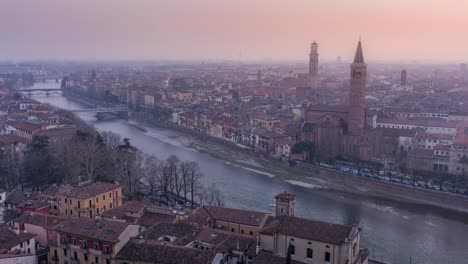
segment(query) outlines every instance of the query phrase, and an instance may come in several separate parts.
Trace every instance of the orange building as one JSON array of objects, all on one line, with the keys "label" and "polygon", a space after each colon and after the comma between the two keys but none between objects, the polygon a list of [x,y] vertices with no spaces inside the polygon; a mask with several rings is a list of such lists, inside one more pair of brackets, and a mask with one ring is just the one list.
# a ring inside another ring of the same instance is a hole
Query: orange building
[{"label": "orange building", "polygon": [[92,218],[101,214],[106,210],[114,208],[122,205],[122,186],[109,183],[103,183],[99,182],[80,187],[73,187],[70,185],[63,186],[57,193],[58,215],[70,217],[87,217]]}]

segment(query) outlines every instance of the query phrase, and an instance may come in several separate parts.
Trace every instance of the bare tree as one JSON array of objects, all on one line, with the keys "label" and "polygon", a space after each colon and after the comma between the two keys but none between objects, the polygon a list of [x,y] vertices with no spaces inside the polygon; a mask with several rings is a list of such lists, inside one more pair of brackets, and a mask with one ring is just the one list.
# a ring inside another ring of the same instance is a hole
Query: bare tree
[{"label": "bare tree", "polygon": [[67,140],[63,140],[61,141],[55,141],[51,144],[50,148],[50,152],[52,157],[52,162],[51,166],[55,176],[55,182],[57,183],[61,182],[70,183],[72,179],[78,177],[80,174],[80,163],[76,162],[79,160],[78,154],[75,149],[73,145]]},{"label": "bare tree", "polygon": [[[187,185],[188,193],[190,193],[190,199],[192,208],[193,207],[195,203],[195,195],[196,197],[198,193],[199,194],[201,187],[200,180],[202,176],[201,170],[200,169],[198,163],[194,162],[188,162],[187,164],[188,170],[187,181]],[[201,194],[200,197],[202,196]]]},{"label": "bare tree", "polygon": [[158,181],[160,174],[160,164],[156,157],[146,155],[144,158],[143,176],[145,181],[146,186],[148,186],[148,189],[149,193],[154,193],[159,186],[159,181]]},{"label": "bare tree", "polygon": [[215,206],[223,206],[224,204],[224,198],[221,192],[218,188],[216,184],[217,183],[212,183],[208,188],[204,189],[203,194],[203,201],[202,203]]},{"label": "bare tree", "polygon": [[169,186],[170,192],[173,194],[177,194],[178,196],[178,191],[180,194],[180,184],[179,186],[180,181],[179,176],[178,165],[180,161],[178,157],[174,155],[172,155],[167,158],[166,163],[169,175]]},{"label": "bare tree", "polygon": [[107,162],[109,162],[107,152],[105,147],[102,143],[97,140],[96,136],[88,132],[78,132],[78,134],[74,141],[75,149],[78,155],[78,161],[81,166],[81,174],[87,177],[87,179],[93,182],[99,177],[107,176],[112,173],[108,170],[109,168]]},{"label": "bare tree", "polygon": [[123,185],[123,189],[125,194],[129,200],[136,199],[140,190],[140,178],[143,173],[143,162],[144,158],[143,154],[134,147],[130,145],[129,139],[125,138],[123,141],[124,143],[118,147],[119,151],[118,158],[114,162],[114,166],[118,181]]},{"label": "bare tree", "polygon": [[113,132],[107,131],[103,132],[102,131],[101,135],[104,145],[106,146],[108,150],[115,150],[115,149],[122,144],[122,139],[120,135]]}]

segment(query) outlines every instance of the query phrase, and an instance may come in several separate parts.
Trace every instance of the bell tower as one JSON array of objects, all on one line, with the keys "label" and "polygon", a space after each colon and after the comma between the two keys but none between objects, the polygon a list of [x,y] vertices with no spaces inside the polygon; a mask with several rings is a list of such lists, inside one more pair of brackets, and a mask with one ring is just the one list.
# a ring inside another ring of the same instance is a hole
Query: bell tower
[{"label": "bell tower", "polygon": [[275,196],[276,202],[276,212],[275,216],[284,216],[282,215],[294,216],[295,210],[295,195],[284,191]]},{"label": "bell tower", "polygon": [[366,70],[367,66],[364,61],[364,58],[362,49],[361,40],[359,40],[354,60],[351,65],[350,78],[349,107],[349,113],[348,122],[349,132],[355,134],[359,133],[363,129],[365,128],[365,111],[366,107],[365,103],[366,83]]},{"label": "bell tower", "polygon": [[315,41],[311,44],[311,48],[309,56],[309,70],[310,86],[313,88],[318,88],[318,67],[319,60],[318,45]]}]

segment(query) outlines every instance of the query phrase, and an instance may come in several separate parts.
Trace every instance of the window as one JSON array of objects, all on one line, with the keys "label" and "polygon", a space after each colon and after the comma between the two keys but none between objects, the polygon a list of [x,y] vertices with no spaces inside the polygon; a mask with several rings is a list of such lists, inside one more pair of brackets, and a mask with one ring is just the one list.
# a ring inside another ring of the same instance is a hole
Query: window
[{"label": "window", "polygon": [[83,239],[82,244],[83,249],[87,249],[88,247],[87,241],[85,239],[84,241]]},{"label": "window", "polygon": [[235,229],[233,228],[231,228],[231,232],[235,232]]},{"label": "window", "polygon": [[253,236],[253,232],[251,231],[248,233],[252,236]]},{"label": "window", "polygon": [[111,201],[110,206],[111,210],[113,206],[112,202]]},{"label": "window", "polygon": [[331,256],[329,252],[326,252],[325,255],[325,262],[330,262]]},{"label": "window", "polygon": [[99,214],[99,208],[97,208],[96,211],[97,214]]},{"label": "window", "polygon": [[241,230],[241,234],[244,234],[244,230]]},{"label": "window", "polygon": [[87,261],[88,261],[88,254],[84,254],[84,260]]},{"label": "window", "polygon": [[311,248],[307,248],[306,254],[308,259],[309,257],[310,259],[313,258],[313,250]]},{"label": "window", "polygon": [[96,202],[97,204],[99,200],[97,196],[96,198]]},{"label": "window", "polygon": [[89,207],[92,207],[92,202],[93,201],[89,200]]},{"label": "window", "polygon": [[69,202],[69,204],[72,204],[72,199],[70,199]]},{"label": "window", "polygon": [[70,210],[70,214],[72,217],[73,214],[73,210]]},{"label": "window", "polygon": [[96,250],[98,250],[98,243],[96,242],[93,243],[93,248]]},{"label": "window", "polygon": [[95,260],[95,264],[98,264],[99,263],[99,259],[96,255]]},{"label": "window", "polygon": [[81,204],[79,200],[77,203],[77,207],[80,208],[81,208],[81,205],[79,204]]},{"label": "window", "polygon": [[63,255],[66,256],[67,256],[67,249],[63,249]]},{"label": "window", "polygon": [[76,251],[74,251],[73,253],[73,257],[76,261],[78,258],[78,256]]},{"label": "window", "polygon": [[68,201],[66,197],[64,201],[66,202],[64,203],[68,203]]},{"label": "window", "polygon": [[75,245],[77,244],[77,242],[76,238],[73,238],[72,240],[72,244]]},{"label": "window", "polygon": [[113,197],[112,196],[112,192],[109,193],[109,198]]},{"label": "window", "polygon": [[110,253],[110,246],[109,245],[105,245],[104,248],[104,252],[108,254]]},{"label": "window", "polygon": [[291,244],[290,243],[290,247],[291,255],[295,255],[295,246]]},{"label": "window", "polygon": [[103,201],[105,201],[105,195],[103,195]]}]

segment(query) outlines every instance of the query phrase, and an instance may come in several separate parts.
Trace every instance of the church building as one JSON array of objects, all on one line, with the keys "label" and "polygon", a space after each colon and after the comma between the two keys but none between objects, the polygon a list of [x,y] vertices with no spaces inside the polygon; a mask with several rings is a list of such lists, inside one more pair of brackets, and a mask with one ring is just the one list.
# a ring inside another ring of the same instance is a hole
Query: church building
[{"label": "church building", "polygon": [[315,144],[316,154],[321,158],[334,158],[340,155],[367,160],[376,155],[376,149],[372,146],[376,146],[378,130],[366,127],[366,106],[365,102],[366,84],[366,72],[367,66],[365,62],[361,42],[359,41],[353,63],[351,64],[350,79],[350,87],[348,105],[331,106],[325,105],[309,105],[305,114],[305,118],[301,133],[301,139],[313,142]]}]

